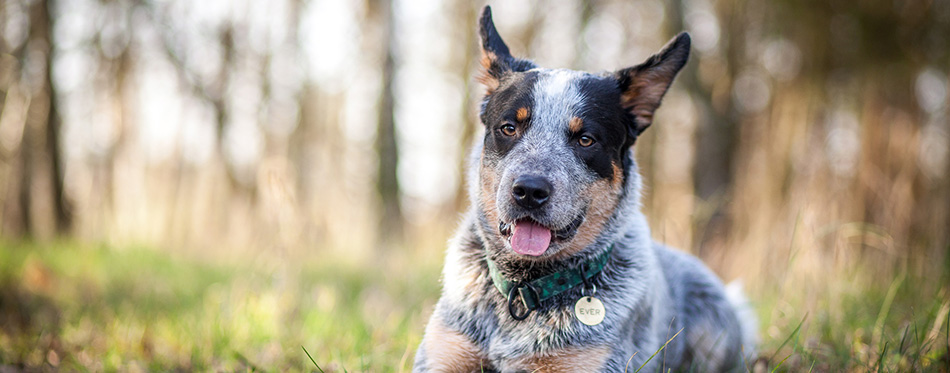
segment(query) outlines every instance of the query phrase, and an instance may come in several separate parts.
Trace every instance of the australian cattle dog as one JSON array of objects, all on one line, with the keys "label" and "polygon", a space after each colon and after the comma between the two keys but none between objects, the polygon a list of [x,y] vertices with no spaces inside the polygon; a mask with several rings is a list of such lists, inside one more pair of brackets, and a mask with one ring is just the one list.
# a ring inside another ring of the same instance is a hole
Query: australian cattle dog
[{"label": "australian cattle dog", "polygon": [[706,371],[744,370],[746,358],[753,353],[754,323],[738,291],[730,297],[718,277],[696,258],[654,242],[639,206],[641,183],[633,149],[639,135],[651,125],[662,98],[690,54],[690,37],[682,32],[642,64],[599,75],[572,70],[540,68],[529,60],[513,57],[493,24],[490,8],[486,6],[480,20],[483,74],[480,78],[487,92],[481,103],[480,119],[486,131],[471,153],[468,181],[472,206],[446,252],[442,293],[416,355],[414,372],[541,372]]}]

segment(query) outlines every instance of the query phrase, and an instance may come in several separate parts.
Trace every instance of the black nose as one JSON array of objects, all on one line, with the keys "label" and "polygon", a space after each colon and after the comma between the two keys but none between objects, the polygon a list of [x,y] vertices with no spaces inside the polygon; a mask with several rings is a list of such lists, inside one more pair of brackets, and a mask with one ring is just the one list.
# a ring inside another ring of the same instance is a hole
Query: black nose
[{"label": "black nose", "polygon": [[553,189],[550,183],[545,178],[538,176],[526,176],[517,177],[513,185],[512,194],[517,204],[526,209],[534,209],[542,206],[548,199]]}]

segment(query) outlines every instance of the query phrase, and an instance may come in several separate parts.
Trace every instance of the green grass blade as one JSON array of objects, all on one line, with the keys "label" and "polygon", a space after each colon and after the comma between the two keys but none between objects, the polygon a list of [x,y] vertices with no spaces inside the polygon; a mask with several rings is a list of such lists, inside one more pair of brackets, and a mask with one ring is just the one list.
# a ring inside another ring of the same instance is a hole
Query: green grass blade
[{"label": "green grass blade", "polygon": [[[803,325],[808,316],[807,312],[798,325],[793,331],[774,352],[767,361],[767,364],[770,365],[773,360],[781,349],[786,346],[790,340],[796,335],[797,335]],[[783,361],[784,363],[784,358]]]},{"label": "green grass blade", "polygon": [[325,373],[322,369],[315,361],[303,345],[301,347],[311,361],[321,373]]},{"label": "green grass blade", "polygon": [[792,354],[790,354],[787,356],[778,363],[774,368],[769,371],[771,372],[775,372],[778,368],[784,364],[784,362],[792,356]]},{"label": "green grass blade", "polygon": [[877,367],[876,371],[878,372],[882,372],[883,368],[884,360],[887,350],[888,346],[888,342],[885,342],[883,349],[879,355],[877,363]]},{"label": "green grass blade", "polygon": [[233,355],[236,359],[250,368],[252,372],[255,372],[262,371],[264,370],[258,367],[254,364],[242,354],[237,351],[233,351]]},{"label": "green grass blade", "polygon": [[634,372],[637,373],[653,359],[659,352],[663,351],[668,344],[680,334],[683,330],[682,328],[668,340],[655,352]]},{"label": "green grass blade", "polygon": [[877,346],[881,341],[883,333],[884,322],[886,320],[892,306],[894,299],[906,276],[906,272],[902,271],[896,279],[891,284],[886,294],[876,321],[875,322],[871,342],[871,346]]},{"label": "green grass blade", "polygon": [[912,370],[916,365],[920,356],[920,352],[922,348],[919,335],[918,325],[915,319],[913,323],[914,329],[915,340],[917,348],[917,353],[914,354],[914,358],[911,363]]},{"label": "green grass blade", "polygon": [[904,330],[898,349],[898,353],[901,354],[905,353],[904,348],[905,342],[907,337],[910,326],[908,325]]}]

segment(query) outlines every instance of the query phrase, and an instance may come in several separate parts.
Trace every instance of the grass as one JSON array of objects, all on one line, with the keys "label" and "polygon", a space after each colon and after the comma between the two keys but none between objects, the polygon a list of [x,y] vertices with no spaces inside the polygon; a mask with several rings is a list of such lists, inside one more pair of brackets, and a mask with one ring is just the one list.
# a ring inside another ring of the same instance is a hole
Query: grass
[{"label": "grass", "polygon": [[0,365],[21,368],[57,367],[72,370],[114,371],[227,370],[302,371],[317,368],[300,347],[306,348],[324,371],[406,371],[438,292],[438,267],[413,271],[384,267],[373,269],[330,263],[303,264],[296,269],[264,270],[245,264],[216,264],[176,258],[160,252],[141,248],[115,249],[68,244],[40,245],[0,245]]},{"label": "grass", "polygon": [[[783,293],[777,292],[761,296],[758,307],[762,328],[763,347],[760,354],[771,371],[946,371],[950,366],[950,327],[947,322],[950,311],[950,288],[946,274],[934,277],[914,276],[903,272],[888,280],[881,286],[871,285],[874,281],[855,276],[850,279],[828,279],[829,283],[840,282],[852,285],[828,284],[830,288],[842,287],[849,290],[843,292],[818,289]],[[807,313],[802,309],[811,304]]]},{"label": "grass", "polygon": [[[184,258],[145,248],[110,248],[67,243],[43,244],[0,244],[0,368],[129,371],[210,370],[356,372],[410,371],[414,353],[439,290],[439,263],[405,265],[388,261],[376,264],[354,264],[314,255],[314,261],[268,268],[253,261],[217,262]],[[949,368],[950,292],[946,275],[927,279],[908,272],[876,286],[861,278],[828,278],[848,292],[830,292],[825,289],[767,288],[752,296],[761,319],[759,363],[771,371],[945,371]]]}]

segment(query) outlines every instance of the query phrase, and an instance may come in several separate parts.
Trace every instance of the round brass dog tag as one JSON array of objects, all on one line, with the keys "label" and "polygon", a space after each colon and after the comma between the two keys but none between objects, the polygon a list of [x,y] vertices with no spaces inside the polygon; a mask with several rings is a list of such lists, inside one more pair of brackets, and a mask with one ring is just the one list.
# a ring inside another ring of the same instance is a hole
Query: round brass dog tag
[{"label": "round brass dog tag", "polygon": [[605,316],[605,309],[603,303],[598,299],[591,296],[583,296],[575,303],[575,315],[578,319],[578,320],[587,325],[597,325],[603,321]]}]

